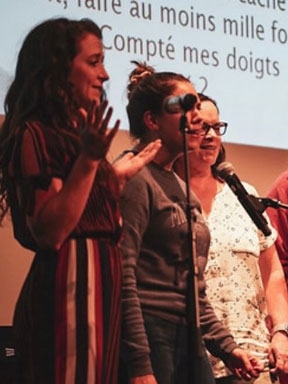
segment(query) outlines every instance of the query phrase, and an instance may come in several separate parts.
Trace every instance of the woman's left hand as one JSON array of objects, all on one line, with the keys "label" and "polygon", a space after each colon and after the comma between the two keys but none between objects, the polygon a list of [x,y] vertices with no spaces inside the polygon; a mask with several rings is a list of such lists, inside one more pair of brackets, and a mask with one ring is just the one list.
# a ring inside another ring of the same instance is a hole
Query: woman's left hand
[{"label": "woman's left hand", "polygon": [[133,152],[128,152],[122,157],[117,160],[113,165],[120,184],[120,187],[122,190],[128,180],[129,180],[147,164],[154,158],[161,146],[161,140],[158,139],[148,144],[142,151],[141,151],[135,155]]}]

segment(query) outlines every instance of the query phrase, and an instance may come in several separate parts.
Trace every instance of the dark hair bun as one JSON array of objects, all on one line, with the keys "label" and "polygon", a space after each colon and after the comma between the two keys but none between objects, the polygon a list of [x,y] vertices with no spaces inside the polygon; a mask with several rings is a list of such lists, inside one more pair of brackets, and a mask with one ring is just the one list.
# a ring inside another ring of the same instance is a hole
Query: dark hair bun
[{"label": "dark hair bun", "polygon": [[127,88],[128,94],[128,99],[130,94],[133,90],[145,77],[149,76],[155,72],[154,68],[146,64],[146,62],[131,61],[131,63],[135,65],[137,67],[136,68],[132,70],[129,76],[129,80]]}]

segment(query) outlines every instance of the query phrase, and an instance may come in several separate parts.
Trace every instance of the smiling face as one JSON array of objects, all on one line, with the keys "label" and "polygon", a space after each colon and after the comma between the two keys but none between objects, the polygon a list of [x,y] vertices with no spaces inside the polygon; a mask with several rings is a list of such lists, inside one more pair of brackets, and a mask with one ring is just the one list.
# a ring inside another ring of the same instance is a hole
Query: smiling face
[{"label": "smiling face", "polygon": [[78,53],[73,59],[68,81],[71,83],[75,99],[79,106],[86,107],[94,100],[97,106],[100,104],[103,91],[103,83],[109,79],[109,77],[104,66],[103,61],[104,57],[102,41],[99,38],[92,34],[85,34],[78,44]]},{"label": "smiling face", "polygon": [[[222,140],[221,136],[217,135],[213,129],[210,129],[206,135],[200,137],[199,142],[199,147],[192,150],[189,154],[191,166],[195,167],[204,166],[202,165],[211,167],[215,163],[220,150]],[[201,101],[201,116],[204,122],[210,125],[213,125],[219,122],[219,114],[217,109],[215,105],[210,101]]]}]

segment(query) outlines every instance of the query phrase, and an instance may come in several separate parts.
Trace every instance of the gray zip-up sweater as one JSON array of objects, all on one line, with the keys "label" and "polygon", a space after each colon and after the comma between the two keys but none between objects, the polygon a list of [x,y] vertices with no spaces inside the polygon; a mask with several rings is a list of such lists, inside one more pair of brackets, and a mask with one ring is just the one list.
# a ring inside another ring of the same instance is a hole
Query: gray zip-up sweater
[{"label": "gray zip-up sweater", "polygon": [[[188,248],[187,221],[185,212],[186,200],[183,183],[174,173],[160,168],[155,163],[151,163],[126,184],[121,201],[121,206],[124,224],[123,238],[121,245],[123,256],[123,345],[128,365],[130,377],[145,375],[153,372],[149,356],[149,347],[143,321],[142,313],[151,314],[175,323],[186,323],[186,305],[187,277],[189,266],[188,257],[191,261],[191,253]],[[198,263],[198,289],[200,318],[202,335],[206,346],[211,353],[222,358],[237,346],[232,337],[217,319],[213,310],[206,298],[205,285],[203,274],[206,263],[210,241],[209,231],[201,216],[199,203],[192,193],[191,200],[193,223],[193,230],[196,240],[195,246]]]}]

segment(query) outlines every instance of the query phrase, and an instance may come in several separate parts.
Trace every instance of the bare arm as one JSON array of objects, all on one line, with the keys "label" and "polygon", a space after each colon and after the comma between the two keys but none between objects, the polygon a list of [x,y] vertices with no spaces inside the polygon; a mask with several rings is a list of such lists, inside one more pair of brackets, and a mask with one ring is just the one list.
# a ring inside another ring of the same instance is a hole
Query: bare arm
[{"label": "bare arm", "polygon": [[[273,326],[279,324],[288,322],[288,296],[286,284],[282,267],[274,244],[267,249],[261,252],[259,262],[266,298],[268,310]],[[288,373],[288,339],[287,335],[281,332],[277,332],[272,337],[269,359],[271,364],[276,367],[273,371],[277,373]]]},{"label": "bare arm", "polygon": [[35,194],[35,210],[32,217],[27,217],[27,222],[34,237],[38,244],[46,248],[58,249],[73,230],[77,224],[85,208],[92,185],[100,162],[96,162],[90,161],[83,156],[79,156],[78,160],[65,184],[59,179],[52,179],[49,189],[45,191],[38,189]]},{"label": "bare arm", "polygon": [[[112,107],[105,113],[107,102],[96,108],[93,104],[87,114],[82,116],[80,124],[82,143],[80,154],[76,160],[70,174],[64,184],[60,179],[53,179],[47,191],[41,190],[37,190],[35,196],[35,208],[32,216],[27,218],[27,222],[36,241],[41,246],[53,249],[58,249],[77,224],[85,208],[93,183],[101,161],[105,158],[111,142],[117,131],[119,126],[119,121],[116,122],[112,130],[107,131],[107,127],[112,114]],[[24,139],[24,154],[25,152],[25,140],[32,140],[28,133]],[[22,163],[27,165],[27,156],[23,156]]]},{"label": "bare arm", "polygon": [[[38,244],[46,248],[58,249],[77,224],[84,210],[101,161],[105,158],[111,143],[119,127],[119,121],[117,121],[112,129],[108,131],[107,129],[112,113],[111,106],[105,113],[107,106],[107,101],[99,107],[92,105],[88,112],[82,110],[79,119],[79,128],[81,132],[82,143],[81,151],[64,185],[61,179],[53,179],[49,187],[48,191],[36,190],[36,204],[33,216],[27,218],[27,222],[34,237]],[[140,152],[136,155],[130,153],[126,155],[114,165],[117,176],[121,187],[141,169],[154,158],[161,145],[160,139],[149,144]],[[25,164],[25,157],[22,162]]]}]

